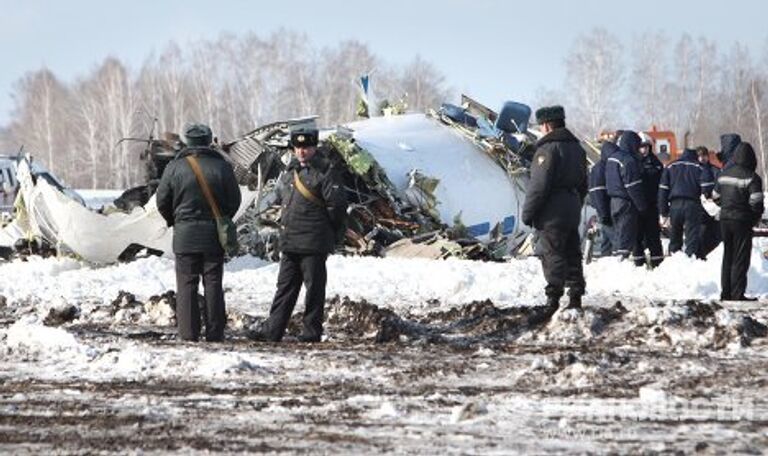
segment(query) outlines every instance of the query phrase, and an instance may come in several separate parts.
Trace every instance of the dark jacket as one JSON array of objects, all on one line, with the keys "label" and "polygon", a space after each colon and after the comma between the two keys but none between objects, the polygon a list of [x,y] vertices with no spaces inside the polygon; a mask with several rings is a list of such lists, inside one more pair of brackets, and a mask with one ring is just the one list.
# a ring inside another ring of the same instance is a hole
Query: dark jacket
[{"label": "dark jacket", "polygon": [[[337,172],[322,156],[320,150],[306,166],[302,166],[295,158],[288,166],[278,182],[276,203],[281,205],[280,234],[280,248],[284,252],[307,254],[330,253],[335,249],[337,241],[341,239],[346,229],[346,217],[347,201],[346,194]],[[294,184],[294,172],[297,172],[304,186],[316,197],[322,201],[322,206],[304,197]]]},{"label": "dark jacket", "polygon": [[742,141],[740,135],[736,134],[724,134],[720,136],[721,146],[721,150],[717,153],[717,157],[723,165],[723,170],[731,166],[730,162],[737,147]]},{"label": "dark jacket", "polygon": [[218,239],[216,224],[212,211],[186,158],[189,155],[195,155],[222,214],[233,217],[239,208],[241,201],[241,194],[231,165],[217,152],[208,148],[187,148],[178,154],[176,158],[168,164],[164,171],[156,193],[156,199],[158,210],[169,226],[174,226],[173,249],[174,253],[224,253]]},{"label": "dark jacket", "polygon": [[642,157],[640,162],[641,170],[641,176],[644,195],[650,209],[658,210],[657,204],[657,200],[660,183],[664,168],[664,165],[651,150],[646,156]]},{"label": "dark jacket", "polygon": [[614,143],[606,142],[601,147],[601,153],[600,160],[592,166],[589,176],[589,193],[591,205],[595,208],[601,223],[610,223],[610,198],[607,193],[606,185],[605,172],[606,164],[608,159],[618,148]]},{"label": "dark jacket", "polygon": [[757,162],[753,147],[748,143],[741,143],[737,148],[732,157],[732,166],[722,172],[719,176],[712,195],[714,200],[721,205],[720,220],[730,220],[746,222],[753,224],[759,222],[764,210],[764,198],[762,180],[755,172]]},{"label": "dark jacket", "polygon": [[612,154],[606,165],[606,186],[608,195],[612,198],[619,198],[631,201],[638,211],[644,212],[648,206],[643,189],[641,172],[638,155],[640,139],[635,132],[627,131],[622,134],[619,144],[619,150]]},{"label": "dark jacket", "polygon": [[530,179],[522,212],[522,222],[537,229],[554,228],[572,229],[578,227],[582,205],[588,189],[587,182],[586,153],[575,136],[565,128],[556,128],[537,142],[537,149],[531,165]]},{"label": "dark jacket", "polygon": [[668,165],[663,172],[658,194],[658,202],[661,215],[666,216],[669,214],[669,208],[671,200],[680,199],[686,199],[698,202],[702,193],[704,188],[711,186],[712,181],[710,175],[704,171],[701,165],[698,161],[696,151],[692,149],[686,149],[681,157]]},{"label": "dark jacket", "polygon": [[710,163],[700,163],[702,167],[702,178],[701,191],[707,198],[711,198],[711,196],[713,189],[721,170],[715,166]]}]

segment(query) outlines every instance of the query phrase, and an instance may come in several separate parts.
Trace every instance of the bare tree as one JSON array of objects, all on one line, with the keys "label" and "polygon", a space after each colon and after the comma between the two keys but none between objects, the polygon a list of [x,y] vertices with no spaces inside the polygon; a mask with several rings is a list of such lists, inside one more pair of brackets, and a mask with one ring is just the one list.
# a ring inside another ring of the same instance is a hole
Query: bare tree
[{"label": "bare tree", "polygon": [[50,167],[77,185],[87,187],[99,186],[125,188],[139,182],[142,168],[138,162],[139,150],[145,145],[119,141],[126,137],[146,137],[156,118],[160,131],[180,132],[186,123],[194,121],[207,122],[224,142],[248,131],[258,124],[274,120],[320,113],[322,123],[329,124],[354,120],[357,91],[355,81],[362,74],[375,69],[376,86],[384,96],[399,96],[405,91],[410,92],[412,106],[419,109],[435,105],[447,91],[442,75],[429,63],[418,57],[405,69],[390,66],[378,59],[366,45],[351,40],[323,49],[315,48],[304,34],[281,30],[264,38],[251,34],[241,37],[226,34],[213,41],[203,40],[182,48],[172,41],[158,56],[149,55],[135,76],[117,58],[107,58],[86,76],[69,85],[60,83],[52,72],[45,69],[29,74],[17,84],[15,92],[16,108],[6,135],[14,144],[24,144],[34,153],[41,153]]},{"label": "bare tree", "polygon": [[618,38],[602,28],[597,28],[588,33],[577,38],[566,59],[566,88],[571,100],[568,104],[574,112],[575,127],[592,136],[596,136],[610,123],[614,123],[620,116],[620,99],[624,77],[624,68],[621,54],[623,47]]}]

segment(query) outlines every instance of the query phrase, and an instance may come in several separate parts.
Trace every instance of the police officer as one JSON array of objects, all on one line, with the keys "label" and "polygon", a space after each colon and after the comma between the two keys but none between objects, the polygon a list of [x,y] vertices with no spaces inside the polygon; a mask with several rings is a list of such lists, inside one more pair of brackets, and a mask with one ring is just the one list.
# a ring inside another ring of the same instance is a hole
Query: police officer
[{"label": "police officer", "polygon": [[756,298],[747,298],[745,294],[752,247],[752,227],[758,223],[764,211],[764,200],[762,179],[755,173],[757,162],[753,147],[748,143],[744,142],[738,145],[729,163],[729,167],[722,172],[718,178],[712,195],[714,200],[721,206],[720,223],[724,247],[721,275],[721,300],[752,301]]},{"label": "police officer", "polygon": [[303,283],[306,289],[303,330],[298,339],[303,342],[317,342],[321,341],[327,276],[326,261],[328,254],[332,252],[345,231],[345,221],[347,205],[346,195],[336,171],[318,149],[318,129],[304,127],[293,130],[289,137],[295,156],[279,180],[277,191],[277,203],[282,205],[280,241],[281,256],[276,291],[268,319],[257,330],[248,334],[252,339],[276,342],[282,340]]},{"label": "police officer", "polygon": [[219,241],[217,227],[210,204],[206,199],[187,157],[194,157],[222,214],[233,217],[241,204],[241,194],[231,165],[216,151],[211,148],[212,133],[209,127],[199,124],[193,124],[185,128],[186,147],[168,164],[163,172],[156,194],[157,208],[169,226],[173,226],[173,249],[176,258],[175,265],[177,287],[176,294],[176,316],[179,335],[182,340],[198,341],[200,334],[200,309],[197,301],[199,280],[202,275],[206,308],[205,341],[219,341],[223,339],[226,322],[226,311],[222,284],[224,251]]},{"label": "police officer", "polygon": [[659,188],[658,198],[662,225],[669,223],[669,250],[670,254],[677,252],[683,247],[683,238],[685,238],[685,255],[700,257],[700,247],[701,225],[704,210],[699,199],[704,189],[711,186],[711,179],[704,171],[698,161],[696,151],[692,149],[686,149],[680,158],[671,163],[664,170]]},{"label": "police officer", "polygon": [[[647,140],[640,143],[637,149],[639,153],[642,185],[644,196],[648,206],[645,211],[639,213],[639,227],[638,238],[632,255],[635,265],[642,266],[646,264],[646,249],[649,253],[650,267],[653,268],[659,265],[664,259],[663,250],[660,237],[659,214],[657,203],[657,197],[661,176],[664,168],[662,163],[653,152],[651,142]],[[635,135],[626,135],[625,139],[630,142],[635,140]],[[629,144],[624,147],[631,149],[635,148],[635,144]]]},{"label": "police officer", "polygon": [[634,131],[624,131],[621,135],[619,141],[619,149],[608,158],[606,165],[606,182],[607,192],[610,198],[611,215],[614,224],[615,238],[615,249],[614,254],[624,259],[628,258],[638,239],[639,225],[639,215],[647,209],[647,202],[645,196],[637,149],[640,143],[640,137]]},{"label": "police officer", "polygon": [[601,153],[600,160],[594,164],[589,174],[589,191],[590,203],[595,209],[597,213],[602,232],[602,241],[599,248],[601,256],[609,256],[613,253],[614,247],[613,243],[614,231],[610,211],[610,198],[607,194],[605,176],[605,168],[608,159],[618,148],[612,141],[605,141],[601,146]]},{"label": "police officer", "polygon": [[[718,246],[721,241],[719,222],[705,211],[702,211],[702,222],[698,257],[704,259],[713,250]],[[710,163],[709,150],[703,146],[696,148],[698,161],[702,168],[702,194],[707,198],[711,198],[713,188],[721,170]]]},{"label": "police officer", "polygon": [[569,308],[580,308],[586,285],[582,268],[582,258],[578,228],[580,222],[581,210],[587,191],[586,153],[575,136],[565,126],[565,113],[561,106],[542,107],[536,111],[536,118],[544,136],[538,140],[530,171],[530,179],[522,212],[522,222],[538,230],[538,248],[547,285],[545,291],[549,311],[553,312],[557,309],[565,287],[569,287]]}]

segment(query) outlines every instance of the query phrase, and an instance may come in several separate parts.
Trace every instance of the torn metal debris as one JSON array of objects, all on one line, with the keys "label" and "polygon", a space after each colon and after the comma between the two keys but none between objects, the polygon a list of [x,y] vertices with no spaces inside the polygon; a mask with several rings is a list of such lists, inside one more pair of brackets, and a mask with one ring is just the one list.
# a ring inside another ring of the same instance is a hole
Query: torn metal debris
[{"label": "torn metal debris", "polygon": [[[507,102],[498,114],[464,95],[461,106],[445,104],[438,110],[425,114],[405,114],[374,117],[321,131],[320,152],[340,171],[350,203],[348,229],[340,252],[365,255],[498,260],[530,251],[523,246],[532,229],[519,222],[536,135],[527,128],[532,109],[520,103]],[[155,207],[154,193],[165,166],[184,145],[176,134],[167,133],[159,139],[148,138],[142,158],[146,161],[146,184],[126,190],[114,203],[97,211],[88,208],[71,191],[34,176],[29,158],[19,160],[17,177],[20,184],[14,219],[2,232],[0,246],[42,244],[93,263],[109,263],[134,257],[140,251],[171,255],[171,232]],[[242,252],[270,259],[277,259],[279,207],[274,206],[276,182],[290,160],[289,134],[292,128],[317,122],[316,116],[275,122],[258,128],[218,148],[232,164],[243,193],[243,203],[236,217]]]}]

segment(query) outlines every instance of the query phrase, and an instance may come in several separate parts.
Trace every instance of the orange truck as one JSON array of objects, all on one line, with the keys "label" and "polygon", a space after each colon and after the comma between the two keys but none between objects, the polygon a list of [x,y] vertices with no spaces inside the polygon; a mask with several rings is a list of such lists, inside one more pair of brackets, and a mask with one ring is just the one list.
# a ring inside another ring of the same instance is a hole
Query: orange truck
[{"label": "orange truck", "polygon": [[[682,155],[683,149],[678,147],[675,133],[668,130],[659,130],[656,125],[652,125],[650,130],[641,132],[641,135],[651,140],[653,151],[662,162],[665,165],[677,159]],[[715,151],[709,150],[710,163],[721,169],[722,164],[718,159]],[[602,132],[601,138],[609,137],[614,132]],[[683,145],[687,147],[687,139]]]}]

